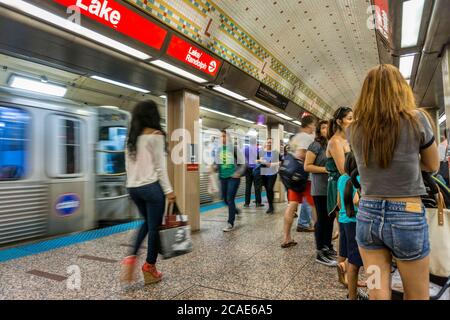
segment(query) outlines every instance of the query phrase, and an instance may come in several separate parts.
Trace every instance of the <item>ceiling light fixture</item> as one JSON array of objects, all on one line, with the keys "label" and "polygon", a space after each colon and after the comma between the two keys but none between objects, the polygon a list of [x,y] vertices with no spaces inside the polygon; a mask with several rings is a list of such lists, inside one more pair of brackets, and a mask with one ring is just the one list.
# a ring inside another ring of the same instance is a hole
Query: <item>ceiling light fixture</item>
[{"label": "ceiling light fixture", "polygon": [[439,119],[439,125],[441,125],[445,120],[446,122],[446,114],[444,113]]},{"label": "ceiling light fixture", "polygon": [[245,101],[248,105],[249,104],[264,111],[271,113],[275,113],[277,112],[259,103],[252,100],[247,100]]},{"label": "ceiling light fixture", "polygon": [[248,99],[234,92],[224,88],[220,86],[214,86],[213,89],[214,90],[231,97],[241,101],[247,100]]},{"label": "ceiling light fixture", "polygon": [[198,83],[205,83],[208,81],[203,78],[202,78],[182,69],[169,63],[162,60],[155,60],[150,62],[152,64],[166,70]]},{"label": "ceiling light fixture", "polygon": [[403,2],[402,25],[402,32],[401,47],[404,48],[412,47],[417,45],[420,29],[424,6],[424,0],[409,0],[404,2]]},{"label": "ceiling light fixture", "polygon": [[240,118],[236,117],[236,119],[241,121],[254,124],[254,122],[243,118]]},{"label": "ceiling light fixture", "polygon": [[72,32],[119,51],[128,55],[130,55],[142,60],[147,60],[151,58],[151,56],[141,51],[135,49],[110,38],[100,34],[64,18],[47,11],[21,0],[0,0],[0,3],[24,12],[25,14],[33,16],[43,21],[57,26],[68,31]]},{"label": "ceiling light fixture", "polygon": [[65,86],[58,85],[47,82],[43,82],[39,80],[34,79],[20,76],[16,75],[12,75],[9,80],[9,85],[13,88],[25,90],[43,94],[61,97],[65,96],[67,89]]},{"label": "ceiling light fixture", "polygon": [[90,78],[110,84],[118,86],[132,90],[144,93],[150,93],[150,91],[145,89],[140,88],[135,86],[130,85],[120,82],[116,81],[106,78],[93,75],[95,76],[91,76]]},{"label": "ceiling light fixture", "polygon": [[292,120],[294,119],[286,115],[281,113],[278,113],[275,115],[283,119],[291,121]]},{"label": "ceiling light fixture", "polygon": [[409,55],[405,55],[400,57],[399,67],[400,71],[404,77],[405,79],[409,79],[411,76],[414,62],[415,58],[415,54],[411,54]]},{"label": "ceiling light fixture", "polygon": [[296,120],[292,122],[296,124],[300,126],[303,124],[299,121],[297,120]]},{"label": "ceiling light fixture", "polygon": [[218,111],[204,107],[201,106],[200,109],[206,111],[210,112],[224,116],[231,118],[237,118],[233,116],[229,114],[228,114]]}]

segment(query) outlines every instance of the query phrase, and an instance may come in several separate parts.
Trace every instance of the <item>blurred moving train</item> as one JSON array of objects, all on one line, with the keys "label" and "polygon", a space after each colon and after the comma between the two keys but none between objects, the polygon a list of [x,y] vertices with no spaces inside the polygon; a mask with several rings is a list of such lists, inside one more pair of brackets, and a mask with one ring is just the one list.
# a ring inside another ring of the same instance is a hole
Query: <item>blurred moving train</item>
[{"label": "blurred moving train", "polygon": [[[125,143],[131,114],[116,107],[95,107],[65,99],[39,95],[10,88],[0,88],[0,246],[41,237],[47,237],[95,228],[107,224],[132,220],[138,218],[138,213],[129,198],[126,188],[125,155]],[[208,192],[209,166],[203,163],[200,168],[200,203],[208,203],[215,199]],[[201,129],[202,145],[218,143],[220,136],[220,130]],[[248,135],[235,135],[236,143],[241,145],[248,142]],[[245,181],[243,180],[238,191],[238,197],[245,194]]]},{"label": "blurred moving train", "polygon": [[94,228],[104,221],[126,220],[133,217],[125,184],[125,142],[130,114],[115,107],[90,107],[67,100],[47,98],[30,94],[22,96],[12,89],[0,89],[0,245],[16,242],[42,236],[50,236]]}]

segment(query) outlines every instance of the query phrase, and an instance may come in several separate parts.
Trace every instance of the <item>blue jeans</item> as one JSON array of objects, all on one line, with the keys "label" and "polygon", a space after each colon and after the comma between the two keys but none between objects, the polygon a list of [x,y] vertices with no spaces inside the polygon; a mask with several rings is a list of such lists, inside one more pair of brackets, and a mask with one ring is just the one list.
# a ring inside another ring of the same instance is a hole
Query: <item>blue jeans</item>
[{"label": "blue jeans", "polygon": [[144,217],[144,222],[137,234],[132,254],[136,256],[143,242],[148,233],[147,263],[155,265],[160,247],[160,240],[158,227],[161,226],[165,208],[165,196],[159,182],[153,183],[139,187],[127,189],[131,198],[136,205],[140,213]]},{"label": "blue jeans", "polygon": [[305,228],[309,228],[311,226],[312,214],[312,209],[310,205],[306,199],[304,198],[302,202],[299,216],[298,221],[298,226]]},{"label": "blue jeans", "polygon": [[228,223],[234,226],[235,218],[237,211],[235,200],[237,192],[240,182],[240,178],[220,178],[221,183],[222,197],[223,200],[228,207]]},{"label": "blue jeans", "polygon": [[357,216],[356,235],[358,246],[367,250],[388,249],[396,259],[406,261],[420,260],[428,256],[430,249],[428,229],[424,205],[412,204],[408,205],[404,202],[399,202],[383,200],[371,200],[361,199]]}]

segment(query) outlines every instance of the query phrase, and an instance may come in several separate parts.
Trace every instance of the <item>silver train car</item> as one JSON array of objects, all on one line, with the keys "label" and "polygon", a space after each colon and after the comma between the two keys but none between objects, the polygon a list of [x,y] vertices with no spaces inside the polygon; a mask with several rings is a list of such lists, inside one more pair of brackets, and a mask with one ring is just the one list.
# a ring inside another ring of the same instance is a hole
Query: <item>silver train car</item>
[{"label": "silver train car", "polygon": [[91,107],[64,100],[51,99],[32,95],[22,96],[13,90],[0,89],[0,246],[40,237],[47,237],[95,228],[103,221],[124,220],[134,218],[125,186],[125,164],[124,160],[125,140],[130,117],[128,112],[109,107]]}]

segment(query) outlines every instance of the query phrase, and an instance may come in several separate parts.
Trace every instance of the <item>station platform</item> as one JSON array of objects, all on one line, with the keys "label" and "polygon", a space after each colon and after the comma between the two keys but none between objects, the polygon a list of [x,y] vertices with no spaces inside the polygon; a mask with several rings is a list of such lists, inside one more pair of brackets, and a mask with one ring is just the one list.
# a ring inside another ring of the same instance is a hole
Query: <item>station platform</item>
[{"label": "station platform", "polygon": [[[158,267],[165,277],[160,283],[145,286],[141,274],[137,276],[138,281],[129,285],[120,284],[120,261],[127,254],[138,223],[128,224],[35,243],[24,247],[9,249],[9,256],[0,250],[0,299],[135,299],[166,300],[171,299],[194,300],[215,299],[240,300],[259,299],[284,300],[346,299],[346,290],[337,280],[336,269],[315,263],[314,233],[298,233],[293,230],[293,235],[299,245],[285,249],[281,249],[284,204],[277,205],[275,215],[265,215],[265,208],[242,208],[242,202],[237,206],[242,209],[241,217],[237,219],[235,231],[228,233],[222,231],[227,219],[226,208],[221,204],[210,205],[202,208],[201,219],[201,231],[193,234],[194,252],[167,260],[158,259]],[[73,270],[80,268],[79,288],[70,286]],[[145,257],[141,253],[140,260],[142,266]]]}]

